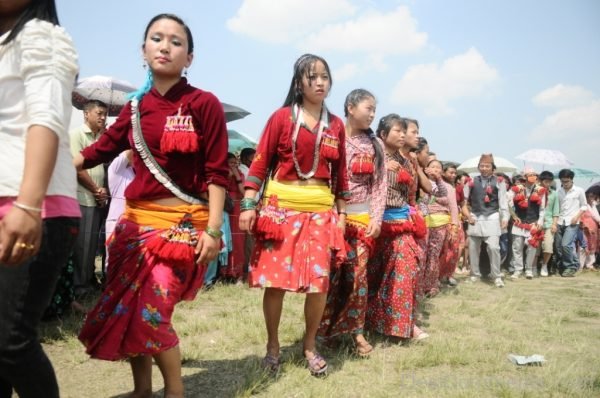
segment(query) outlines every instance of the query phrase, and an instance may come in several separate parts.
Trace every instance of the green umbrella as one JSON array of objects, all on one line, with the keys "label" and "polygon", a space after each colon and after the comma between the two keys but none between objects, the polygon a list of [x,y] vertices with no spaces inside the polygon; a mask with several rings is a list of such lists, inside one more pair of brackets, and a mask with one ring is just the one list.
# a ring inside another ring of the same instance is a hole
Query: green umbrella
[{"label": "green umbrella", "polygon": [[[577,168],[567,168],[570,169],[575,174],[575,178],[588,178],[592,179],[595,178],[600,177],[600,174],[594,171],[585,169]],[[553,173],[557,179],[559,171],[557,171]]]},{"label": "green umbrella", "polygon": [[256,148],[256,142],[251,138],[240,132],[230,129],[228,129],[228,139],[229,147],[228,151],[235,154],[239,153],[242,149],[247,148]]}]

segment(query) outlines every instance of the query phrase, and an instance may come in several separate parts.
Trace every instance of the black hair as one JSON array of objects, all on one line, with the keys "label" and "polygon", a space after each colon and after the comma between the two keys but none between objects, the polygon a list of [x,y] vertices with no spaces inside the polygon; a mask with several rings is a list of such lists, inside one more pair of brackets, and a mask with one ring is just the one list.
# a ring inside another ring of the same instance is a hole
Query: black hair
[{"label": "black hair", "polygon": [[256,153],[256,150],[253,148],[243,148],[240,153],[240,160],[244,160]]},{"label": "black hair", "polygon": [[[450,162],[446,162],[444,163],[443,164],[443,171],[445,172],[449,169],[454,168],[452,169],[457,169],[458,166],[454,163]],[[457,177],[458,175],[458,169],[457,171]]]},{"label": "black hair", "polygon": [[558,175],[559,179],[567,178],[572,180],[575,176],[574,172],[572,170],[568,169],[564,169],[560,170]]},{"label": "black hair", "polygon": [[521,174],[514,174],[512,178],[512,184],[514,185],[520,182],[525,180],[525,177]]},{"label": "black hair", "polygon": [[430,156],[437,156],[435,152],[429,151],[428,154]]},{"label": "black hair", "polygon": [[375,96],[367,90],[360,88],[359,89],[355,89],[350,92],[346,97],[344,104],[344,114],[346,118],[350,115],[348,111],[349,106],[356,106],[362,101],[369,98],[373,98],[375,101]]},{"label": "black hair", "polygon": [[84,112],[87,112],[97,107],[108,109],[108,108],[107,104],[99,100],[90,100],[85,103],[84,108]]},{"label": "black hair", "polygon": [[[344,104],[344,114],[346,118],[349,116],[348,109],[351,106],[356,106],[362,101],[369,98],[373,98],[375,101],[375,96],[367,90],[363,89],[354,89],[347,95]],[[366,132],[371,141],[374,149],[375,155],[375,166],[376,170],[381,170],[384,166],[384,154],[383,149],[379,143],[376,139],[377,138],[374,132],[370,128]],[[376,177],[376,182],[382,177],[377,172]]]},{"label": "black hair", "polygon": [[190,29],[181,18],[176,15],[167,13],[163,13],[157,15],[150,20],[146,27],[143,38],[145,43],[149,30],[154,23],[160,20],[165,19],[169,19],[174,21],[183,27],[187,37],[188,45],[188,49],[187,53],[192,55],[194,48],[193,36]]},{"label": "black hair", "polygon": [[540,181],[545,180],[554,180],[554,174],[551,172],[547,170],[543,171],[542,171],[539,176]]},{"label": "black hair", "polygon": [[[423,151],[426,146],[428,145],[428,141],[423,137],[418,137],[418,142],[416,148],[414,148],[414,152],[418,153],[419,152]],[[409,124],[408,122],[407,125]]]},{"label": "black hair", "polygon": [[406,123],[408,129],[408,125],[412,123],[415,124],[418,129],[420,128],[419,126],[419,122],[415,119],[408,118],[404,118],[405,123]]},{"label": "black hair", "polygon": [[232,159],[237,159],[236,155],[230,152],[228,152],[227,156],[227,160],[231,159],[234,158]]},{"label": "black hair", "polygon": [[37,19],[49,22],[55,25],[59,25],[58,17],[54,0],[32,0],[28,6],[23,11],[12,28],[9,34],[6,38],[0,45],[5,45],[11,42],[21,31],[26,23],[33,19]]},{"label": "black hair", "polygon": [[[294,66],[294,72],[288,93],[284,102],[283,107],[290,106],[294,104],[302,104],[303,100],[302,85],[302,79],[309,76],[312,66],[318,61],[322,62],[329,77],[330,86],[330,90],[333,84],[333,80],[331,75],[329,66],[325,59],[319,56],[312,54],[304,54],[295,61]],[[309,78],[309,84],[311,84],[311,80]]]},{"label": "black hair", "polygon": [[427,163],[427,167],[429,167],[432,163],[436,162],[439,163],[443,170],[443,166],[442,162],[436,159],[433,159]]},{"label": "black hair", "polygon": [[376,132],[377,136],[384,141],[390,131],[395,125],[399,124],[401,127],[401,129],[405,131],[407,127],[405,120],[395,113],[391,113],[381,118],[378,125]]}]

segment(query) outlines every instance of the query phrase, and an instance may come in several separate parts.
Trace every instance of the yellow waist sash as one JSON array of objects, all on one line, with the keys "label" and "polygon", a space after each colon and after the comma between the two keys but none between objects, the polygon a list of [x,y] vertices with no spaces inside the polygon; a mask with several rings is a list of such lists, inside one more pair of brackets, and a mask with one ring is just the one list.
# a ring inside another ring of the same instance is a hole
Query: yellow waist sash
[{"label": "yellow waist sash", "polygon": [[348,214],[346,218],[346,222],[351,223],[359,224],[362,226],[366,227],[368,226],[370,221],[370,217],[368,213],[359,213],[355,214]]},{"label": "yellow waist sash", "polygon": [[444,214],[438,213],[440,214],[431,214],[426,216],[425,219],[427,227],[434,228],[434,227],[438,227],[449,224],[451,221],[451,216],[448,214]]},{"label": "yellow waist sash", "polygon": [[268,205],[269,197],[273,195],[277,195],[278,207],[303,212],[324,212],[332,209],[334,202],[334,196],[328,186],[320,185],[309,185],[303,186],[288,184],[284,181],[279,181],[269,180],[267,185],[263,202],[265,206]]},{"label": "yellow waist sash", "polygon": [[151,227],[155,229],[167,229],[179,223],[186,214],[191,214],[191,223],[197,231],[202,231],[206,228],[208,221],[208,207],[205,205],[190,205],[169,206],[159,205],[149,201],[137,201],[127,200],[125,211],[122,217],[137,224]]}]

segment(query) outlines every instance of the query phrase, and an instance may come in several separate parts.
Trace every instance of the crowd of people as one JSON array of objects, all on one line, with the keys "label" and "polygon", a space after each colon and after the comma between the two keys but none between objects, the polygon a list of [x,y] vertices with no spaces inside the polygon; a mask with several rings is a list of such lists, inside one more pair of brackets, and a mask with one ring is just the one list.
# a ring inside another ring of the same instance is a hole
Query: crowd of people
[{"label": "crowd of people", "polygon": [[[145,26],[142,49],[147,75],[146,84],[135,92],[114,123],[106,129],[107,105],[93,100],[84,107],[84,126],[68,134],[73,84],[78,71],[76,51],[68,34],[59,26],[54,0],[0,3],[0,137],[0,320],[0,397],[10,397],[14,389],[20,397],[60,396],[53,368],[39,344],[36,329],[49,306],[54,315],[61,315],[67,305],[87,314],[79,338],[92,358],[129,361],[133,378],[132,398],[152,396],[152,360],[160,367],[166,397],[184,397],[179,341],[171,321],[176,303],[194,299],[199,289],[220,278],[264,289],[263,304],[267,341],[262,367],[275,374],[281,368],[279,326],[286,292],[305,293],[303,352],[310,375],[319,376],[328,372],[327,359],[316,349],[319,341],[334,348],[343,336],[350,336],[356,355],[367,358],[375,349],[367,338],[375,332],[397,342],[427,339],[428,333],[420,328],[419,304],[458,282],[453,275],[467,272],[471,284],[488,277],[496,287],[503,287],[506,272],[514,279],[553,275],[574,276],[579,268],[593,268],[598,247],[598,195],[573,186],[573,172],[565,168],[559,172],[560,188],[553,190],[554,174],[527,169],[512,178],[496,173],[492,154],[481,155],[476,178],[457,171],[457,164],[439,161],[419,132],[419,121],[392,113],[376,119],[376,95],[362,88],[347,94],[341,120],[325,104],[334,79],[325,58],[305,53],[294,63],[292,79],[283,105],[270,116],[256,148],[243,149],[239,157],[229,152],[223,106],[213,94],[190,85],[184,75],[195,55],[191,29],[175,14],[158,14]],[[95,270],[102,223],[106,232],[104,279],[98,282]],[[75,300],[101,288],[96,305],[88,310]]]}]

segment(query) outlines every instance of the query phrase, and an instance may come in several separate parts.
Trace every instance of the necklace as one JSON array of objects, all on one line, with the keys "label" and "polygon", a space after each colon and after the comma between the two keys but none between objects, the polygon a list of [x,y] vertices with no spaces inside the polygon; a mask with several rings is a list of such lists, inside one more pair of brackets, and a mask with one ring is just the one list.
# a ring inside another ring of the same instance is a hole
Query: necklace
[{"label": "necklace", "polygon": [[292,108],[293,116],[296,116],[296,120],[294,132],[292,138],[292,155],[294,166],[299,177],[305,180],[312,178],[316,172],[318,166],[320,145],[324,128],[327,127],[327,120],[324,120],[328,112],[324,104],[321,111],[321,117],[319,122],[313,157],[313,162],[310,171],[306,173],[302,172],[296,156],[297,140],[300,127],[304,122],[303,115],[299,106],[296,104]]}]

